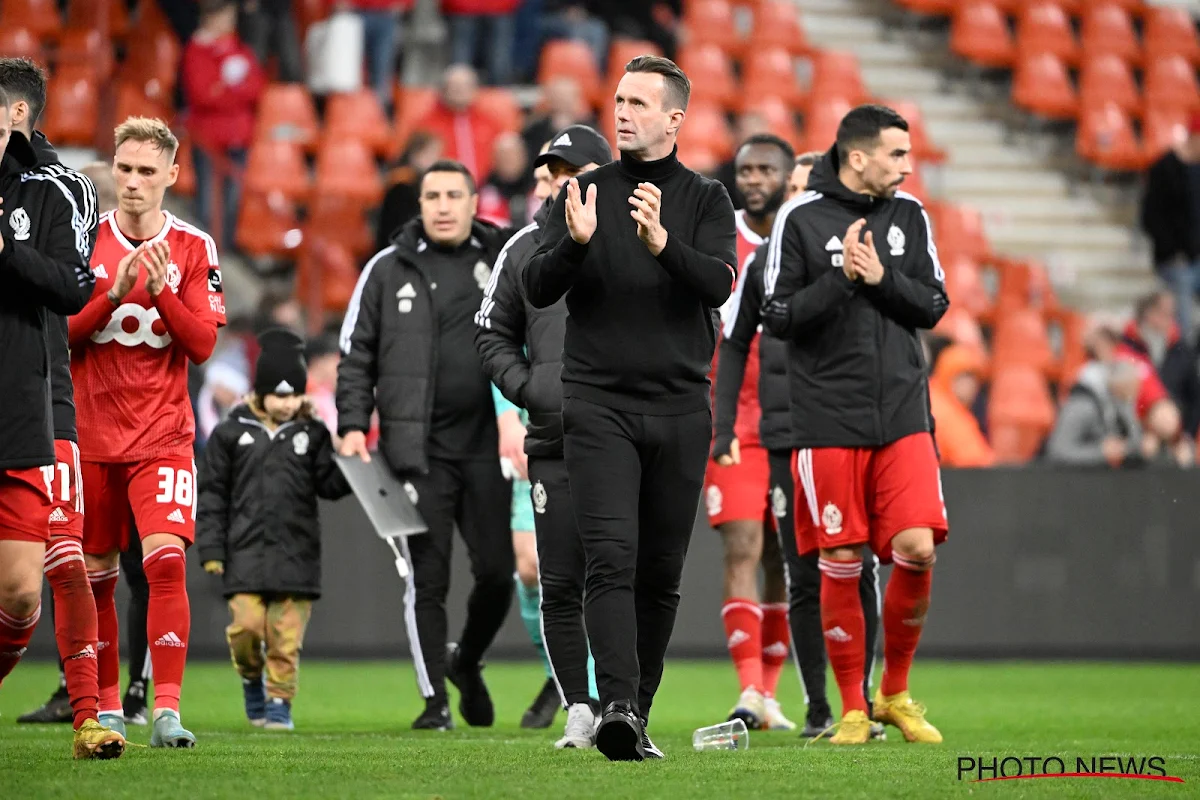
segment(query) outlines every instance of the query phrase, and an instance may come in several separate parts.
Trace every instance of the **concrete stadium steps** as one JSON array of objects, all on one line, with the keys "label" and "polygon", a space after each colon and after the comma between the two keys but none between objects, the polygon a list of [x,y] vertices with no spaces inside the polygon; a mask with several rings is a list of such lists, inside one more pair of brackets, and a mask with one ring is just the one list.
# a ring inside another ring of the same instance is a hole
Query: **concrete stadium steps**
[{"label": "concrete stadium steps", "polygon": [[994,100],[986,100],[979,86],[959,88],[948,67],[953,63],[943,40],[927,31],[916,31],[894,23],[897,8],[888,0],[798,0],[808,40],[818,47],[851,52],[858,57],[867,88],[874,96],[915,101],[921,108],[931,139],[948,154],[946,165],[921,173],[933,197],[979,208],[994,249],[1009,256],[1037,258],[1048,265],[1061,297],[1084,309],[1119,309],[1127,306],[1131,298],[1155,285],[1147,249],[1133,227],[1129,193],[1092,191],[1089,186],[1075,186],[1066,169],[1071,156],[1063,157],[1063,141],[1051,135],[1007,128]]}]

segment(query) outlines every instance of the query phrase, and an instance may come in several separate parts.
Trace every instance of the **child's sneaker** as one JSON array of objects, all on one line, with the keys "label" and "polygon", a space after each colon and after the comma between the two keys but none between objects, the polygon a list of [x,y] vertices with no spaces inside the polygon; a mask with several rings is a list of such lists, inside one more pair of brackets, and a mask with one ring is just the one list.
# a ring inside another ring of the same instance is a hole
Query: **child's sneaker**
[{"label": "child's sneaker", "polygon": [[269,730],[293,730],[294,726],[291,715],[290,702],[281,698],[271,698],[266,707],[266,718],[264,727]]},{"label": "child's sneaker", "polygon": [[262,680],[243,679],[244,704],[246,715],[251,724],[257,727],[262,727],[267,721],[266,695]]}]

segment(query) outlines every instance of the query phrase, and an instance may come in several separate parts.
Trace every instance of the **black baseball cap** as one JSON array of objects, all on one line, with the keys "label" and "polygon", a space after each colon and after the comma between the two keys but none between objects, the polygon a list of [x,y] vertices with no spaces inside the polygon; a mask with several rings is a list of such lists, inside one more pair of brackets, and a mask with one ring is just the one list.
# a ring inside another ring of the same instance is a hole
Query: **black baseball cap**
[{"label": "black baseball cap", "polygon": [[534,161],[534,168],[547,163],[554,158],[559,158],[580,169],[590,163],[602,165],[612,161],[611,147],[606,139],[596,130],[586,125],[576,124],[560,130],[553,138],[549,149]]}]

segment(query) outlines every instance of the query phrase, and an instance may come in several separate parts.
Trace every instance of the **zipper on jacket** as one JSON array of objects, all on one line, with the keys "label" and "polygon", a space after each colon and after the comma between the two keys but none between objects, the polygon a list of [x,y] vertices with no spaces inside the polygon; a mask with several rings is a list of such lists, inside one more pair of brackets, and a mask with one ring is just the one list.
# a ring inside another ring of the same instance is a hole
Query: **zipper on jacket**
[{"label": "zipper on jacket", "polygon": [[876,346],[877,372],[875,414],[877,437],[877,444],[881,447],[884,443],[884,434],[882,416],[882,404],[884,369],[883,336],[884,326],[881,316],[877,313],[871,316],[875,320],[877,348]]},{"label": "zipper on jacket", "polygon": [[425,282],[427,302],[432,334],[431,339],[430,367],[429,378],[427,385],[425,403],[425,441],[422,447],[423,457],[423,464],[420,468],[420,474],[429,475],[429,445],[432,429],[432,418],[436,387],[440,333],[436,309],[432,295],[432,282],[426,278],[424,273],[418,267],[417,271]]}]

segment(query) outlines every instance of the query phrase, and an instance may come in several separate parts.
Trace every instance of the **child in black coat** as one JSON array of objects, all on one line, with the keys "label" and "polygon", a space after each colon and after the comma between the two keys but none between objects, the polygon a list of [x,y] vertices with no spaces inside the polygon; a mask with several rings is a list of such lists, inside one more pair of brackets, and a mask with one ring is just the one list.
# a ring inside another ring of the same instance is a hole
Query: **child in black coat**
[{"label": "child in black coat", "polygon": [[234,665],[242,679],[246,714],[252,724],[270,729],[292,730],[291,703],[297,688],[298,660],[313,601],[320,596],[321,549],[318,498],[338,499],[351,491],[336,463],[329,430],[313,412],[304,392],[307,381],[302,339],[288,331],[271,329],[260,336],[262,351],[257,362],[253,393],[215,428],[205,448],[200,467],[196,536],[202,565],[209,574],[222,575],[233,622],[225,629]]}]

